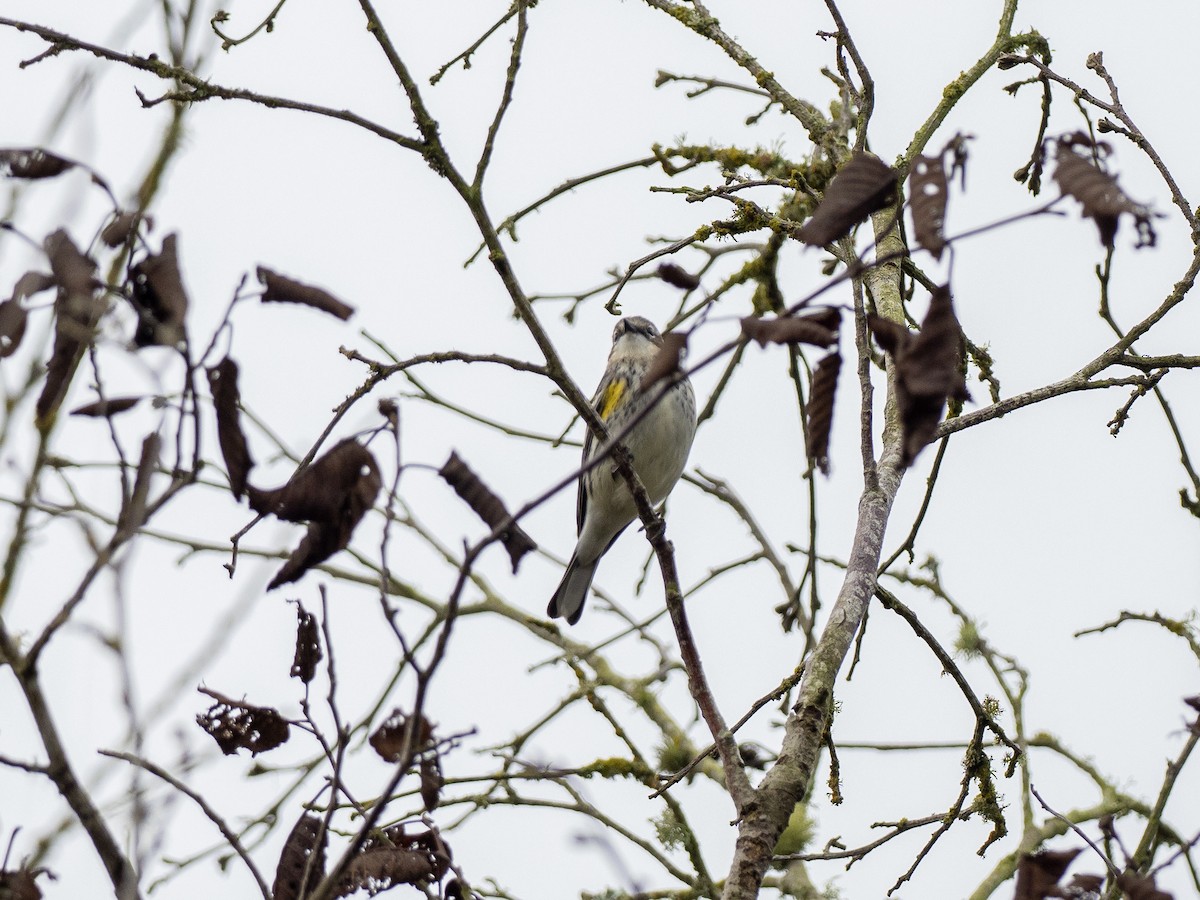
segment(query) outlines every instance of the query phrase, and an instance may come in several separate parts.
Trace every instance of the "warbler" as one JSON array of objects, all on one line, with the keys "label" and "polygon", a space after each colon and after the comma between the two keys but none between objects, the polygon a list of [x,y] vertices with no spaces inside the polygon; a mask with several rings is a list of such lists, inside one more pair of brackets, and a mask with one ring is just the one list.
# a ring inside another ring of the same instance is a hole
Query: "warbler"
[{"label": "warbler", "polygon": [[[637,316],[620,319],[615,328],[606,370],[591,403],[606,427],[612,440],[635,418],[639,421],[619,440],[632,455],[632,463],[654,506],[662,503],[683,473],[696,431],[695,395],[690,381],[681,377],[648,412],[646,408],[659,390],[640,391],[643,377],[664,342],[660,333],[651,321]],[[560,583],[548,604],[549,617],[564,617],[572,625],[579,621],[598,563],[624,529],[636,518],[637,512],[629,486],[613,465],[602,461],[580,476],[577,494],[577,544]],[[610,442],[598,446],[589,428],[583,447],[583,466],[609,451]]]}]

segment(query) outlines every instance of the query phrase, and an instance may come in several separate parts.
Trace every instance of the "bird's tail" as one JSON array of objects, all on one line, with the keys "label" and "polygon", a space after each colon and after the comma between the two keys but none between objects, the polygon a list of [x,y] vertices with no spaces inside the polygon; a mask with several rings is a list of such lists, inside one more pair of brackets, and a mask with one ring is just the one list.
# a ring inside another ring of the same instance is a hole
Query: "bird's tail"
[{"label": "bird's tail", "polygon": [[573,625],[577,623],[581,615],[596,569],[598,560],[588,564],[580,563],[573,554],[560,583],[549,603],[546,613],[552,618],[561,617],[566,618],[569,624]]}]

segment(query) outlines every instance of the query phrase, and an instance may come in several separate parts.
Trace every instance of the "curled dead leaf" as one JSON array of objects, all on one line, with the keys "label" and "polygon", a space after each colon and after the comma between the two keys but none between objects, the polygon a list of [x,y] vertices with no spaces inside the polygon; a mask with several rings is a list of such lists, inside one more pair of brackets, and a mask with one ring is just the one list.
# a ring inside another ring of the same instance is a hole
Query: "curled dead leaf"
[{"label": "curled dead leaf", "polygon": [[297,900],[311,895],[324,876],[326,867],[327,833],[320,818],[306,811],[296,822],[286,841],[280,857],[272,890],[272,900]]},{"label": "curled dead leaf", "polygon": [[465,463],[456,453],[452,452],[448,460],[438,472],[441,477],[492,530],[503,527],[499,539],[509,555],[514,575],[523,556],[538,547],[532,539],[511,517],[503,502]]},{"label": "curled dead leaf", "polygon": [[681,359],[687,348],[687,336],[679,332],[671,332],[662,336],[662,344],[643,375],[639,388],[640,392],[645,393],[659,381],[673,376],[680,371]]},{"label": "curled dead leaf", "polygon": [[857,151],[837,173],[827,187],[824,196],[808,221],[795,234],[796,238],[804,243],[815,246],[824,246],[848,234],[852,227],[864,220],[872,213],[893,204],[896,198],[897,175],[893,169],[877,157]]},{"label": "curled dead leaf", "polygon": [[217,419],[218,442],[225,462],[232,493],[239,501],[246,490],[247,477],[254,464],[240,421],[240,393],[238,387],[239,368],[236,362],[227,356],[215,366],[206,371]]},{"label": "curled dead leaf", "polygon": [[317,665],[323,657],[316,617],[307,611],[300,602],[296,601],[297,615],[298,619],[294,657],[290,672],[290,677],[298,677],[305,684],[310,683],[315,675]]},{"label": "curled dead leaf", "polygon": [[256,706],[243,702],[236,701],[204,688],[199,688],[201,692],[213,698],[216,702],[204,713],[197,715],[196,719],[201,728],[211,735],[225,755],[232,755],[240,749],[248,749],[254,755],[274,749],[288,740],[289,728],[287,721],[273,708]]},{"label": "curled dead leaf", "polygon": [[40,179],[54,177],[74,167],[76,163],[40,148],[11,148],[0,150],[0,174],[15,178],[28,179]]},{"label": "curled dead leaf", "polygon": [[741,330],[748,337],[756,341],[764,348],[768,342],[779,344],[803,343],[825,348],[831,346],[837,339],[836,331],[825,324],[829,317],[823,316],[786,316],[770,318],[750,317],[741,319]]},{"label": "curled dead leaf", "polygon": [[143,399],[143,397],[120,397],[97,401],[77,407],[71,411],[70,415],[89,417],[102,417],[107,418],[131,409]]},{"label": "curled dead leaf", "polygon": [[1137,247],[1156,245],[1157,236],[1152,225],[1153,213],[1148,206],[1133,201],[1120,189],[1114,176],[1102,170],[1092,158],[1102,145],[1093,143],[1086,135],[1076,133],[1057,140],[1056,147],[1056,167],[1053,177],[1063,193],[1079,201],[1083,208],[1083,216],[1092,218],[1096,223],[1102,243],[1109,248],[1113,247],[1120,215],[1124,213],[1133,217],[1138,231]]},{"label": "curled dead leaf", "polygon": [[160,253],[147,255],[132,267],[132,281],[131,302],[138,314],[139,323],[134,336],[134,345],[140,348],[148,346],[178,346],[184,337],[184,325],[189,302],[183,284],[178,262],[177,235],[173,233],[164,238]]},{"label": "curled dead leaf", "polygon": [[835,351],[820,359],[813,372],[806,420],[807,442],[810,463],[816,466],[825,475],[829,475],[829,444],[836,387],[842,361],[841,354]]},{"label": "curled dead leaf", "polygon": [[693,290],[700,285],[699,277],[688,272],[677,264],[671,263],[661,263],[657,270],[657,274],[660,279],[670,285],[685,290]]},{"label": "curled dead leaf", "polygon": [[308,306],[328,313],[344,321],[349,319],[354,313],[354,308],[322,289],[289,278],[260,265],[257,269],[257,278],[265,287],[261,302],[288,302]]}]

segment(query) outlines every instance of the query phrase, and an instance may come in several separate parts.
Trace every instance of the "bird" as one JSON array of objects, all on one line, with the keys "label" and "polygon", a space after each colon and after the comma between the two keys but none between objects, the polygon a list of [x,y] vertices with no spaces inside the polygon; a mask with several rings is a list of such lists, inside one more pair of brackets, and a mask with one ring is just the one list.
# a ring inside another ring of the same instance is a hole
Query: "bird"
[{"label": "bird", "polygon": [[[697,426],[694,390],[687,377],[679,377],[649,412],[644,410],[659,392],[641,392],[641,382],[664,341],[654,323],[638,315],[620,319],[614,328],[607,368],[590,403],[613,437],[634,418],[642,417],[620,441],[629,450],[633,465],[653,505],[662,503],[680,478],[688,459]],[[630,487],[614,466],[602,463],[589,467],[593,460],[608,453],[611,443],[597,444],[589,428],[583,445],[583,471],[577,483],[577,543],[561,580],[546,609],[550,618],[564,617],[571,626],[579,621],[598,563],[626,527],[638,516]]]}]

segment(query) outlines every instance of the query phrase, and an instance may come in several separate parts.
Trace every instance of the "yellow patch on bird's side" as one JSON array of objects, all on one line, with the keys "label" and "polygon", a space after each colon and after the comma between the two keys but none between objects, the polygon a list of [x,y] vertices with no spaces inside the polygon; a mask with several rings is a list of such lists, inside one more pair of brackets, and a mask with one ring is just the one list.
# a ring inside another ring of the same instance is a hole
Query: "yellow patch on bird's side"
[{"label": "yellow patch on bird's side", "polygon": [[600,401],[598,412],[601,419],[606,423],[625,395],[628,388],[628,382],[622,378],[616,378],[606,386]]}]

